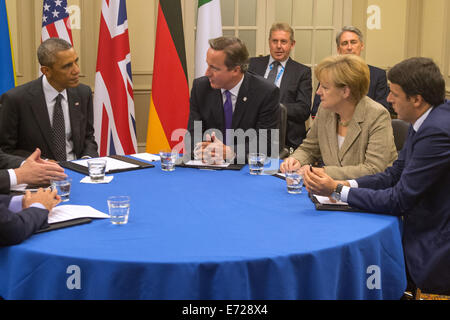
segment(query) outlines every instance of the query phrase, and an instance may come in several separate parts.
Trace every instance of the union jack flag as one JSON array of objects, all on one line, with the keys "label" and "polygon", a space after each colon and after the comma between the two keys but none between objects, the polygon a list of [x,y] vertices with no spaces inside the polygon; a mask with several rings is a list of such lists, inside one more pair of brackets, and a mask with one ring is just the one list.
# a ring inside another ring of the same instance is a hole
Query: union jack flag
[{"label": "union jack flag", "polygon": [[116,154],[132,154],[137,153],[137,146],[135,117],[129,41],[126,6],[125,0],[103,0],[100,25],[98,52],[95,82],[94,107],[94,124],[96,140],[99,146],[99,152],[100,156]]},{"label": "union jack flag", "polygon": [[43,4],[42,27],[41,37],[41,41],[44,41],[49,38],[61,38],[67,41],[73,45],[72,35],[68,9],[67,8],[67,0],[44,0]]}]

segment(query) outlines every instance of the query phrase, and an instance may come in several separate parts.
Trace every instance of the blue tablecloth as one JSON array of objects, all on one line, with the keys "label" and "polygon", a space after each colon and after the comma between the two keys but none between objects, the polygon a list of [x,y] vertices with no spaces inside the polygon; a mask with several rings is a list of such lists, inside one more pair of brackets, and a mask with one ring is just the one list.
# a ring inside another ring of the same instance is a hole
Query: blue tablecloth
[{"label": "blue tablecloth", "polygon": [[247,166],[239,171],[218,171],[178,168],[173,172],[162,172],[157,162],[155,168],[117,173],[110,184],[85,184],[77,183],[85,176],[68,170],[73,182],[70,204],[89,205],[107,214],[107,197],[113,195],[128,195],[132,198],[129,222],[125,225],[112,225],[108,219],[99,219],[87,224],[35,235],[19,245],[0,248],[0,295],[6,299],[399,299],[406,286],[400,227],[400,221],[394,217],[365,213],[316,211],[305,190],[301,195],[287,194],[285,181],[271,176],[250,176]]}]

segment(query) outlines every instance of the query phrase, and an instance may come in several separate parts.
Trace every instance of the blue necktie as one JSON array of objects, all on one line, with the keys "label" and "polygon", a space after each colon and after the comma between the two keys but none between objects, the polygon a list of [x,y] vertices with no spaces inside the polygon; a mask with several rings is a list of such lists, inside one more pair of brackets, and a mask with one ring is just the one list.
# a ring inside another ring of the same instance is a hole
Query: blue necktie
[{"label": "blue necktie", "polygon": [[226,129],[231,129],[232,127],[232,113],[233,115],[231,96],[231,92],[227,90],[224,91],[226,98],[224,105],[223,104],[224,109],[225,127],[225,131],[223,135],[224,143],[225,145],[226,143]]}]

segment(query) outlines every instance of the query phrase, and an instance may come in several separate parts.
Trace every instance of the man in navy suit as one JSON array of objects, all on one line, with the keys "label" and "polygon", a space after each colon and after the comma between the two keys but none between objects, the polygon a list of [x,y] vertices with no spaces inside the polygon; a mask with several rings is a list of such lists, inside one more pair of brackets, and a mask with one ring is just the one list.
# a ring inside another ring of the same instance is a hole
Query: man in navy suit
[{"label": "man in navy suit", "polygon": [[[369,91],[367,95],[369,97],[381,104],[388,109],[391,114],[395,113],[387,99],[389,93],[389,89],[387,83],[386,74],[385,70],[369,65],[368,64],[370,72],[370,82]],[[361,55],[361,51],[364,49],[363,36],[361,32],[358,28],[351,26],[346,26],[336,35],[336,40],[337,50],[339,54],[355,54],[359,56]],[[316,94],[314,98],[313,104],[311,112],[312,117],[315,117],[321,101],[320,96]]]},{"label": "man in navy suit", "polygon": [[[289,56],[292,49],[295,45],[294,32],[292,28],[286,23],[275,23],[271,26],[269,41],[270,55],[262,57],[255,57],[250,59],[249,70],[267,78],[280,88],[280,102],[286,106],[287,112],[286,147],[295,149],[299,146],[306,135],[305,122],[310,117],[311,99],[312,95],[311,68],[308,67],[295,61]],[[274,73],[273,79],[269,76]]]},{"label": "man in navy suit", "polygon": [[0,195],[0,246],[5,246],[18,244],[32,235],[34,232],[47,225],[48,214],[51,209],[57,205],[61,200],[56,190],[45,189],[47,190],[40,189],[32,194],[29,190],[24,196],[12,196]]},{"label": "man in navy suit", "polygon": [[[38,147],[41,151],[43,157],[59,161],[72,160],[84,157],[98,157],[97,146],[94,138],[92,93],[89,87],[79,83],[79,75],[78,56],[71,44],[61,38],[49,38],[39,46],[37,53],[43,76],[37,79],[12,89],[2,95],[0,99],[2,106],[2,114],[0,128],[0,145],[4,152],[24,157],[28,157]],[[55,121],[56,114],[61,116]]]},{"label": "man in navy suit", "polygon": [[314,170],[305,173],[305,184],[309,192],[342,200],[352,206],[363,210],[403,217],[403,243],[408,279],[416,286],[425,291],[446,294],[450,294],[450,200],[449,196],[450,182],[450,102],[445,100],[445,82],[438,67],[430,58],[410,58],[396,65],[389,71],[390,91],[388,98],[399,118],[410,123],[409,134],[396,162],[384,172],[350,181],[335,181],[325,174]]},{"label": "man in navy suit", "polygon": [[194,80],[190,100],[190,111],[187,129],[190,135],[191,147],[194,151],[195,157],[209,163],[220,163],[225,160],[245,163],[248,153],[257,151],[271,155],[271,149],[277,152],[278,148],[272,148],[272,143],[278,143],[272,140],[272,129],[279,129],[279,88],[257,75],[247,72],[248,64],[248,52],[245,45],[240,39],[233,37],[220,37],[209,41],[210,47],[207,52],[206,60],[208,67],[204,76]]}]

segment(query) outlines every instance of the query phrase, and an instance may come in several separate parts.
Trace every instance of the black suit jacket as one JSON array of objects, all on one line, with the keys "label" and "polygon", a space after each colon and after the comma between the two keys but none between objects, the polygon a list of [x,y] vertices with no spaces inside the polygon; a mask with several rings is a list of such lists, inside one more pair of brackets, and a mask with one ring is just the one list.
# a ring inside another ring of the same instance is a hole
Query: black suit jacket
[{"label": "black suit jacket", "polygon": [[[370,65],[368,65],[370,72],[370,81],[369,90],[367,96],[371,98],[386,107],[391,114],[396,114],[389,102],[387,102],[387,97],[390,91],[388,87],[386,73],[384,70]],[[314,116],[317,114],[317,111],[321,102],[320,96],[316,94],[314,98],[313,105],[311,112],[311,115]]]},{"label": "black suit jacket", "polygon": [[0,193],[9,193],[10,189],[10,181],[9,174],[6,169],[17,168],[18,168],[25,159],[15,156],[4,153],[0,148]]},{"label": "black suit jacket", "polygon": [[0,246],[5,246],[18,244],[32,235],[36,231],[47,224],[48,210],[32,207],[28,208],[16,213],[10,211],[8,208],[12,197],[4,195],[0,195]]},{"label": "black suit jacket", "polygon": [[[274,85],[269,83],[264,79],[258,75],[246,72],[237,97],[235,108],[232,118],[232,127],[234,130],[241,129],[245,132],[250,129],[256,129],[257,136],[251,136],[252,146],[259,146],[259,141],[267,142],[266,146],[267,154],[271,155],[271,134],[270,129],[279,129],[279,89]],[[194,144],[202,140],[205,132],[210,129],[216,129],[223,135],[225,126],[222,94],[220,89],[212,89],[208,77],[201,77],[194,80],[190,100],[190,111],[188,123],[188,129],[191,139],[191,150],[192,152]],[[245,145],[235,139],[233,144],[235,152],[245,146],[245,155],[241,152],[237,152],[237,161],[246,161],[246,155],[249,151],[249,143],[247,140]],[[194,135],[194,121],[201,121],[201,131]],[[257,131],[260,129],[268,129],[266,133]],[[252,144],[257,142],[252,139],[257,138],[258,144]],[[275,148],[278,150],[278,143]],[[265,151],[258,148],[261,152]]]},{"label": "black suit jacket", "polygon": [[[312,93],[311,70],[310,68],[289,58],[286,65],[280,84],[280,102],[284,104],[287,108],[287,121],[286,144],[289,147],[297,148],[306,136],[305,121],[309,118],[310,113]],[[268,65],[270,55],[262,57],[255,57],[250,59],[249,70],[264,77]]]},{"label": "black suit jacket", "polygon": [[[12,89],[2,95],[0,101],[2,104],[2,114],[0,128],[0,145],[4,152],[27,157],[39,147],[44,158],[55,159],[54,152],[54,146],[52,141],[50,121],[42,85],[42,77]],[[69,104],[69,110],[73,144],[76,157],[89,156],[94,157],[98,157],[97,146],[94,136],[93,119],[93,105],[91,89],[85,85],[81,84],[75,88],[68,88],[67,92]]]},{"label": "black suit jacket", "polygon": [[450,101],[433,109],[415,134],[411,126],[405,144],[394,164],[382,173],[357,179],[358,188],[350,188],[347,201],[350,205],[361,209],[404,217],[403,236],[403,244],[406,263],[412,279],[419,288],[439,293],[450,292],[450,200],[449,196],[450,184]]}]

